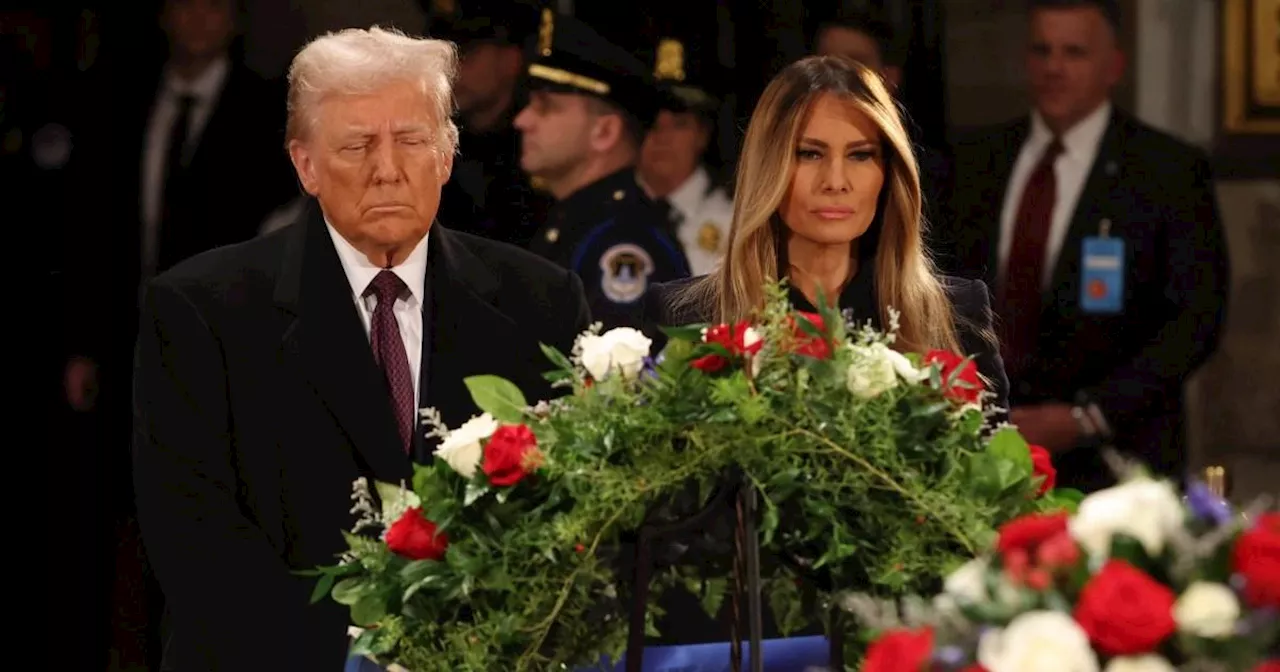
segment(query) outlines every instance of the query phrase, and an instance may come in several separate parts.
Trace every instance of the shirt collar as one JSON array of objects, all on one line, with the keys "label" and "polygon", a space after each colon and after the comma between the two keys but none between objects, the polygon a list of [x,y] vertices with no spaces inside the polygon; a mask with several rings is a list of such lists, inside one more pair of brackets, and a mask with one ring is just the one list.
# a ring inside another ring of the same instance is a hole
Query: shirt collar
[{"label": "shirt collar", "polygon": [[672,206],[687,216],[695,212],[703,197],[706,193],[710,184],[709,175],[703,166],[699,165],[691,175],[667,197]]},{"label": "shirt collar", "polygon": [[[334,245],[355,297],[359,299],[377,274],[384,269],[372,263],[367,256],[359,251],[334,228],[325,217],[325,223]],[[405,283],[411,294],[409,304],[423,305],[427,262],[428,232],[402,263],[390,269],[394,273]]]},{"label": "shirt collar", "polygon": [[[1073,159],[1081,159],[1091,163],[1111,118],[1112,106],[1109,100],[1105,102],[1075,125],[1066,131],[1061,139],[1065,155]],[[1048,147],[1054,136],[1039,113],[1032,112],[1031,131],[1028,141],[1034,148]]]},{"label": "shirt collar", "polygon": [[165,72],[165,89],[171,95],[176,97],[186,95],[193,96],[200,103],[207,103],[218,95],[228,75],[230,67],[229,59],[223,55],[212,63],[195,79],[190,81],[179,79],[171,69]]}]

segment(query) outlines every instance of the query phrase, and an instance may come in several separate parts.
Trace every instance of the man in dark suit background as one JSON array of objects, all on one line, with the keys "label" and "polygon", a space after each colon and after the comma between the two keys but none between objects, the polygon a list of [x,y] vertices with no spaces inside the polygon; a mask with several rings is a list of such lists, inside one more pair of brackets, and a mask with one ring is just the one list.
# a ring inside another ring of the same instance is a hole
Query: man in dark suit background
[{"label": "man in dark suit background", "polygon": [[1203,153],[1144,124],[1110,104],[1111,92],[1123,74],[1124,58],[1117,44],[1119,11],[1113,2],[1102,0],[1038,0],[1032,3],[1027,68],[1034,108],[1029,116],[958,144],[955,194],[952,203],[955,273],[985,278],[994,288],[1011,388],[1011,420],[1032,441],[1054,451],[1061,485],[1095,490],[1113,480],[1096,447],[1107,442],[1138,457],[1159,473],[1181,478],[1186,467],[1182,385],[1216,348],[1227,295],[1228,260],[1208,163]]},{"label": "man in dark suit background", "polygon": [[134,464],[143,537],[169,604],[173,624],[165,665],[176,670],[339,670],[345,662],[347,611],[331,602],[307,606],[312,582],[291,572],[333,562],[344,547],[340,533],[355,522],[349,510],[351,483],[359,477],[395,482],[412,478],[411,463],[430,459],[432,447],[417,424],[418,408],[435,407],[452,428],[476,413],[462,379],[473,374],[497,374],[515,382],[532,399],[549,397],[539,342],[567,351],[590,320],[581,282],[572,274],[516,248],[432,225],[456,149],[457,130],[450,118],[456,57],[452,44],[375,30],[349,30],[319,38],[300,51],[290,69],[289,152],[304,190],[315,198],[299,222],[253,241],[203,253],[149,282],[137,350]]}]

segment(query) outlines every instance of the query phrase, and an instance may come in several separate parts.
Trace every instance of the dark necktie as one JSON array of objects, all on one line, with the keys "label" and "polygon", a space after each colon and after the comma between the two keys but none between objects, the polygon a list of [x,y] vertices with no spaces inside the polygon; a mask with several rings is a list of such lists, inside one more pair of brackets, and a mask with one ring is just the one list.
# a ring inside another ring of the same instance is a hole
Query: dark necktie
[{"label": "dark necktie", "polygon": [[162,177],[161,208],[156,254],[156,272],[162,272],[185,256],[185,252],[181,247],[182,223],[177,221],[183,195],[187,164],[187,149],[192,113],[198,99],[189,95],[182,95],[177,100],[178,113],[169,134],[166,160]]},{"label": "dark necktie", "polygon": [[412,375],[405,348],[394,312],[395,304],[407,290],[405,283],[394,273],[388,270],[381,270],[365,290],[365,295],[373,294],[377,299],[371,322],[371,343],[375,360],[383,370],[399,433],[406,453],[411,451],[414,420],[414,397]]},{"label": "dark necktie", "polygon": [[654,202],[658,210],[662,213],[666,232],[670,235],[674,235],[683,219],[683,215],[673,205],[666,197],[655,199]]},{"label": "dark necktie", "polygon": [[1055,160],[1064,151],[1060,141],[1055,138],[1036,165],[1023,190],[1014,222],[1013,238],[999,294],[999,302],[1005,363],[1011,380],[1018,380],[1035,348],[1039,333],[1039,321],[1042,310],[1042,280],[1048,241],[1056,198],[1056,181],[1053,168]]}]

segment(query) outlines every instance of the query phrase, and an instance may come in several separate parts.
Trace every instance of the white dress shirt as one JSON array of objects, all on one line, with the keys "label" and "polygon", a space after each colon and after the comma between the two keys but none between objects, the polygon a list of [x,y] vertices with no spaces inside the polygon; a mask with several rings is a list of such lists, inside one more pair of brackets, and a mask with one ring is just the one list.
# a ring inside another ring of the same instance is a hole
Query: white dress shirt
[{"label": "white dress shirt", "polygon": [[[1047,285],[1051,280],[1057,258],[1075,212],[1077,204],[1096,157],[1103,136],[1109,124],[1112,108],[1108,101],[1067,131],[1061,139],[1064,150],[1054,162],[1056,196],[1043,266],[1042,285]],[[1012,245],[1016,217],[1025,187],[1036,166],[1053,140],[1053,135],[1038,113],[1032,112],[1030,131],[1015,162],[1003,200],[999,246],[999,274],[1002,280]]]},{"label": "white dress shirt", "polygon": [[[419,397],[424,324],[423,315],[427,255],[428,233],[402,263],[390,269],[406,284],[410,295],[397,301],[393,310],[411,370],[415,409],[419,408],[421,401]],[[326,225],[352,289],[352,298],[355,303],[367,336],[371,336],[371,320],[378,301],[375,295],[364,295],[369,285],[383,268],[374,264],[339,233],[326,221]]]},{"label": "white dress shirt", "polygon": [[195,98],[187,135],[189,147],[195,147],[215,107],[226,82],[230,66],[228,59],[224,57],[214,62],[198,77],[191,81],[181,80],[170,70],[165,72],[146,130],[144,138],[141,184],[141,197],[143,226],[142,253],[145,273],[155,267],[158,242],[158,227],[160,222],[168,145],[173,125],[178,119],[180,98],[188,95]]},{"label": "white dress shirt", "polygon": [[722,188],[710,189],[711,179],[704,166],[699,166],[690,177],[666,198],[680,218],[676,232],[690,266],[692,274],[696,276],[712,272],[719,264],[727,248],[728,235],[733,213],[733,203]]}]

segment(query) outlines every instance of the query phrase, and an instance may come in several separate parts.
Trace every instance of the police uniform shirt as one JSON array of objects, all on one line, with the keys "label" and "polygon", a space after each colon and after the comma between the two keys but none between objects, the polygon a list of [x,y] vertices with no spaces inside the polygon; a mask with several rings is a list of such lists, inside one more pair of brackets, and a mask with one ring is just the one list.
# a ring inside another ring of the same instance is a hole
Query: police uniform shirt
[{"label": "police uniform shirt", "polygon": [[685,182],[666,197],[671,206],[677,236],[688,260],[693,275],[703,275],[714,271],[725,253],[733,211],[733,203],[723,188],[713,185],[705,167],[699,166]]},{"label": "police uniform shirt", "polygon": [[643,298],[652,284],[688,277],[691,272],[684,254],[660,211],[641,192],[629,168],[614,173],[579,190],[553,206],[547,220],[529,246],[532,251],[576,273],[583,282],[594,320],[601,322],[605,329],[623,326],[639,328],[643,325]]}]

